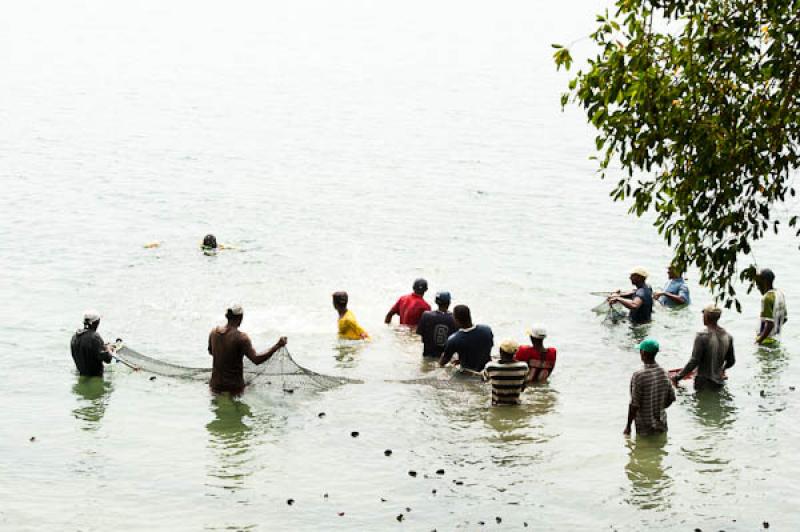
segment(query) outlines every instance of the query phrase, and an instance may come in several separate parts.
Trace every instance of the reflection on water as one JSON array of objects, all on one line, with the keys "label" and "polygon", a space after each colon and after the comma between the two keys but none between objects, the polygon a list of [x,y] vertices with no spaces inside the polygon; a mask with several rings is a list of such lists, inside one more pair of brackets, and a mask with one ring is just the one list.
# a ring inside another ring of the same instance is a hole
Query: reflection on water
[{"label": "reflection on water", "polygon": [[228,490],[237,490],[244,487],[244,480],[250,473],[247,467],[251,460],[250,451],[254,429],[244,421],[251,421],[253,416],[250,407],[239,399],[233,399],[228,393],[216,395],[212,400],[211,405],[215,418],[206,425],[210,437],[208,446],[213,449],[218,459],[216,464],[210,469],[209,475],[222,482],[216,486]]},{"label": "reflection on water", "polygon": [[337,362],[335,367],[346,369],[353,368],[356,366],[359,359],[357,355],[364,349],[366,342],[362,341],[339,340],[334,346],[334,356]]},{"label": "reflection on water", "polygon": [[104,415],[109,400],[110,394],[113,390],[113,385],[110,379],[106,380],[102,377],[91,377],[79,376],[77,381],[72,389],[73,393],[77,396],[79,406],[72,411],[75,418],[84,422],[81,429],[91,431],[97,430]]},{"label": "reflection on water", "polygon": [[[683,450],[688,459],[697,464],[699,473],[704,474],[725,472],[730,474],[732,470],[728,467],[732,458],[723,450],[727,447],[722,444],[727,441],[729,432],[736,420],[737,410],[732,397],[726,387],[719,391],[704,390],[694,394],[694,401],[689,402],[689,411],[695,418],[700,425],[701,431],[692,441],[687,443]],[[708,479],[708,487],[704,481],[696,487],[700,491],[711,490],[712,480]]]},{"label": "reflection on water", "polygon": [[672,495],[673,480],[668,473],[669,468],[664,466],[663,461],[668,454],[665,449],[667,442],[667,433],[644,436],[638,435],[634,438],[626,439],[626,446],[629,452],[629,461],[625,468],[626,474],[631,484],[631,490],[626,502],[642,509],[649,510],[664,510],[669,508]]},{"label": "reflection on water", "polygon": [[784,347],[780,344],[774,347],[757,346],[755,353],[756,358],[759,363],[759,372],[756,376],[757,380],[764,384],[769,384],[774,383],[776,379],[784,371],[788,364],[788,357]]},{"label": "reflection on water", "polygon": [[735,422],[737,410],[732,396],[725,386],[720,391],[704,390],[695,393],[695,401],[690,403],[689,410],[696,418],[700,424],[713,430],[714,434],[722,434],[728,431],[731,425]]}]

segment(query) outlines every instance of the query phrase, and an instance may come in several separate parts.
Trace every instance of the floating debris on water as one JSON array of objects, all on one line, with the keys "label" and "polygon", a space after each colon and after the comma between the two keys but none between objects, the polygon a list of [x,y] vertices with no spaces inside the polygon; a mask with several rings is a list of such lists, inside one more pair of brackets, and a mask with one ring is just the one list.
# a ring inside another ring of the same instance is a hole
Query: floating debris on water
[{"label": "floating debris on water", "polygon": [[287,500],[287,504],[290,506],[294,504],[295,500],[291,498]]},{"label": "floating debris on water", "polygon": [[411,470],[407,473],[412,477],[416,477],[418,472]]},{"label": "floating debris on water", "polygon": [[384,451],[384,455],[387,456],[387,457],[392,455],[392,450],[388,449]]},{"label": "floating debris on water", "polygon": [[495,519],[498,524],[502,523],[502,518],[498,516],[498,517],[495,518]]},{"label": "floating debris on water", "polygon": [[437,492],[437,490],[436,489],[432,489],[432,494],[434,494],[434,496]]},{"label": "floating debris on water", "polygon": [[483,521],[478,521],[478,524],[481,526],[485,525],[485,522]]},{"label": "floating debris on water", "polygon": [[156,380],[156,376],[154,375],[149,378],[150,381],[154,381]]},{"label": "floating debris on water", "polygon": [[325,412],[321,412],[319,413],[318,414],[318,418],[322,418],[326,416],[326,413]]},{"label": "floating debris on water", "polygon": [[766,529],[770,528],[770,526],[769,522],[765,521],[762,524],[764,529]]},{"label": "floating debris on water", "polygon": [[380,500],[382,503],[387,502],[387,499],[386,499],[382,497],[381,496]]},{"label": "floating debris on water", "polygon": [[399,522],[402,522],[404,518],[403,514],[399,514],[396,516],[396,520]]},{"label": "floating debris on water", "polygon": [[795,389],[795,386],[789,386],[789,390],[791,391],[795,391],[796,387]]},{"label": "floating debris on water", "polygon": [[328,497],[328,493],[324,493],[323,496],[323,498],[327,499]]},{"label": "floating debris on water", "polygon": [[351,437],[355,438],[359,436],[359,432],[358,431],[354,431],[352,432],[351,433]]},{"label": "floating debris on water", "polygon": [[31,436],[29,440],[30,442],[34,442],[36,441],[36,437],[35,436]]},{"label": "floating debris on water", "polygon": [[437,475],[443,475],[445,474],[445,470],[443,469],[438,469],[436,472]]},{"label": "floating debris on water", "polygon": [[405,509],[407,513],[410,513],[411,512],[411,508],[410,507],[406,507]]},{"label": "floating debris on water", "polygon": [[527,522],[523,522],[524,527],[528,527],[528,523]]},{"label": "floating debris on water", "polygon": [[345,515],[345,512],[338,512],[337,515],[340,516],[340,517]]},{"label": "floating debris on water", "polygon": [[763,399],[763,397],[766,397],[766,392],[763,390],[760,391],[760,395]]},{"label": "floating debris on water", "polygon": [[453,480],[453,483],[460,486],[461,485],[463,485],[463,481],[459,480]]}]

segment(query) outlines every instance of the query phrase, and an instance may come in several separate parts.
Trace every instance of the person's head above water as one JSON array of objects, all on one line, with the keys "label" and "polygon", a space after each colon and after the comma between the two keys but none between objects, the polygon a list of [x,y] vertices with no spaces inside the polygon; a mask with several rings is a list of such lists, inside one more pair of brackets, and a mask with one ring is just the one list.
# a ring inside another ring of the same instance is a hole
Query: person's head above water
[{"label": "person's head above water", "polygon": [[337,310],[342,309],[346,309],[348,302],[348,296],[347,292],[343,291],[337,291],[332,294],[332,299],[333,305]]},{"label": "person's head above water", "polygon": [[648,276],[648,272],[642,267],[636,267],[631,270],[630,275],[630,279],[633,284],[638,287],[644,285],[645,281]]},{"label": "person's head above water", "polygon": [[711,325],[713,326],[717,324],[721,316],[722,311],[717,305],[712,303],[708,305],[704,308],[702,312],[703,316],[703,322],[705,326]]},{"label": "person's head above water", "polygon": [[453,316],[457,326],[460,328],[469,328],[473,325],[472,321],[471,314],[469,307],[465,305],[456,305],[453,310]]},{"label": "person's head above water", "polygon": [[451,302],[451,294],[446,291],[441,291],[436,293],[435,301],[438,306],[440,311],[445,311],[448,309]]},{"label": "person's head above water", "polygon": [[546,329],[542,324],[538,324],[531,327],[527,332],[527,333],[531,340],[534,345],[542,345],[544,340],[547,335]]},{"label": "person's head above water", "polygon": [[414,281],[412,288],[414,293],[421,296],[428,290],[428,285],[427,281],[423,278],[419,278]]},{"label": "person's head above water", "polygon": [[655,361],[655,358],[660,349],[659,342],[653,338],[647,338],[637,345],[640,352],[641,360],[646,363],[651,363]]},{"label": "person's head above water", "polygon": [[500,356],[503,361],[513,360],[519,348],[519,344],[512,340],[505,340],[500,344],[499,349]]},{"label": "person's head above water", "polygon": [[670,264],[667,268],[667,272],[669,280],[670,279],[677,279],[682,278],[682,273],[678,267],[672,264]]},{"label": "person's head above water", "polygon": [[203,240],[202,247],[206,249],[216,249],[218,246],[216,238],[213,234],[207,234]]},{"label": "person's head above water", "polygon": [[774,273],[770,268],[765,268],[760,270],[757,276],[756,281],[759,291],[763,294],[767,292],[772,289],[775,277]]},{"label": "person's head above water", "polygon": [[100,322],[101,316],[96,310],[86,310],[83,317],[84,328],[96,330],[98,327]]},{"label": "person's head above water", "polygon": [[226,311],[225,317],[230,325],[236,326],[240,325],[243,319],[243,310],[240,304],[232,304]]}]

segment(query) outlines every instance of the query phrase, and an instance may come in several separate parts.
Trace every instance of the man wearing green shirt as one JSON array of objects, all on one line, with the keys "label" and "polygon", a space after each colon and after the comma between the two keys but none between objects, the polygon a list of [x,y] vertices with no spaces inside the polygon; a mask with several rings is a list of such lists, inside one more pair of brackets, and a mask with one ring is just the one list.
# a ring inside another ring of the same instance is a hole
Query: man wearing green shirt
[{"label": "man wearing green shirt", "polygon": [[788,317],[784,293],[774,287],[775,274],[770,269],[766,268],[760,271],[756,280],[759,291],[763,294],[761,311],[759,332],[756,339],[756,344],[767,346],[776,345],[780,339],[780,333]]}]

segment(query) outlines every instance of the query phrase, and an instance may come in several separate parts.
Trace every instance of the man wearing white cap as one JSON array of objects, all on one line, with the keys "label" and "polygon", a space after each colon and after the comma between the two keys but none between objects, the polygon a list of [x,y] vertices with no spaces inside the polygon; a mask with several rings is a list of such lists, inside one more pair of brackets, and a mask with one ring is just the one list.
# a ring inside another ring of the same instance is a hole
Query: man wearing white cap
[{"label": "man wearing white cap", "polygon": [[211,379],[209,383],[211,390],[215,393],[229,392],[233,395],[238,395],[242,393],[245,387],[243,372],[243,357],[247,356],[254,364],[258,365],[266,361],[276,352],[287,343],[287,337],[282,337],[268,350],[260,354],[256,353],[247,334],[239,330],[243,317],[243,310],[240,305],[234,304],[226,310],[227,325],[216,327],[210,333],[208,343],[208,350],[213,359],[213,366]]},{"label": "man wearing white cap", "polygon": [[71,353],[78,372],[82,376],[102,376],[104,372],[103,362],[110,363],[112,359],[111,353],[102,338],[97,332],[101,316],[97,311],[89,310],[84,313],[84,324],[83,329],[76,331],[71,340]]},{"label": "man wearing white cap", "polygon": [[527,333],[530,338],[532,346],[520,346],[515,357],[517,361],[525,362],[530,369],[527,381],[530,383],[541,383],[546,382],[548,378],[553,372],[556,361],[557,352],[555,348],[551,347],[545,347],[543,342],[547,335],[546,328],[542,325],[534,325]]},{"label": "man wearing white cap", "polygon": [[608,298],[609,303],[619,303],[629,310],[629,319],[634,324],[643,324],[651,321],[653,302],[653,292],[651,287],[645,283],[648,276],[647,271],[642,267],[635,267],[630,274],[630,281],[637,289],[626,294],[621,294],[613,295]]}]

